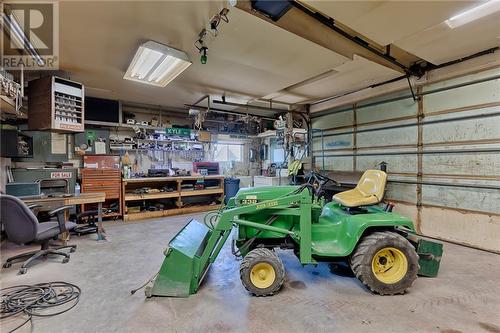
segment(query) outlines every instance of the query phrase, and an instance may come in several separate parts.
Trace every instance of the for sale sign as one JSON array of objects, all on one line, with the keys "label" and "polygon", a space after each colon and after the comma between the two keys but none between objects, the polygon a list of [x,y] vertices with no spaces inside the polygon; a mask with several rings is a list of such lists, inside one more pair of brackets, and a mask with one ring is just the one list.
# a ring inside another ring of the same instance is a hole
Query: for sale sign
[{"label": "for sale sign", "polygon": [[72,172],[51,172],[51,179],[65,179],[72,178]]}]

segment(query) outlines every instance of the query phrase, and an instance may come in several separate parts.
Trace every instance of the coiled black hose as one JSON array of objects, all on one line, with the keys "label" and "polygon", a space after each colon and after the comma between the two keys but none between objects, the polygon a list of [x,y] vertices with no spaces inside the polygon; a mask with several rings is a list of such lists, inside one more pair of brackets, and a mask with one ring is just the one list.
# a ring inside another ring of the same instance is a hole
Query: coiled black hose
[{"label": "coiled black hose", "polygon": [[27,323],[32,321],[32,317],[50,317],[58,315],[68,311],[74,307],[78,303],[81,293],[81,289],[77,286],[68,282],[54,281],[56,282],[41,283],[33,285],[19,285],[0,289],[0,321],[18,315],[26,315],[28,318],[16,327],[9,331],[9,333],[19,329]]}]

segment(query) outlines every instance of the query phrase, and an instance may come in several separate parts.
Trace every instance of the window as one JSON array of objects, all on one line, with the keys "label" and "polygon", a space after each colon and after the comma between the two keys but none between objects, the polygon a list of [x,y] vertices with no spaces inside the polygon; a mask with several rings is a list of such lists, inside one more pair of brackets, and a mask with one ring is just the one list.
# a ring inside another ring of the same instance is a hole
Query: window
[{"label": "window", "polygon": [[241,162],[243,161],[242,157],[243,155],[242,150],[243,152],[243,145],[237,144],[215,144],[214,159],[215,162],[228,162],[232,161]]},{"label": "window", "polygon": [[273,150],[272,159],[272,163],[276,163],[280,164],[284,162],[285,158],[284,153],[285,155],[284,149],[282,148],[276,148]]}]

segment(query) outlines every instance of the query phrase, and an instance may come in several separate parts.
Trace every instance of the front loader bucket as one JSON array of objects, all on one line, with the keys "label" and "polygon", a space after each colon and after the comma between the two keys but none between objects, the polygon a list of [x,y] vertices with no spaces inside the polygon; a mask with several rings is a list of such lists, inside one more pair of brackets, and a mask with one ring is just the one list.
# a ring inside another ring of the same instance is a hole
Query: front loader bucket
[{"label": "front loader bucket", "polygon": [[207,226],[195,220],[191,220],[169,243],[168,247],[164,252],[165,258],[158,274],[154,281],[153,286],[146,289],[146,297],[156,296],[187,297],[197,291],[204,274],[208,267],[200,267],[200,257],[204,251],[208,240],[212,232]]}]

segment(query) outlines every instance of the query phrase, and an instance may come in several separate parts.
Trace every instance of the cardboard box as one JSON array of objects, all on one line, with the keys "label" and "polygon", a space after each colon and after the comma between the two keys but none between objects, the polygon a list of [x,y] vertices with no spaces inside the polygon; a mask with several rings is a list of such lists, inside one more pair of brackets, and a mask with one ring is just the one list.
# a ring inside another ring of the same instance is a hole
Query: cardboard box
[{"label": "cardboard box", "polygon": [[206,142],[210,142],[211,140],[211,136],[210,132],[206,131],[199,131],[199,141]]}]

